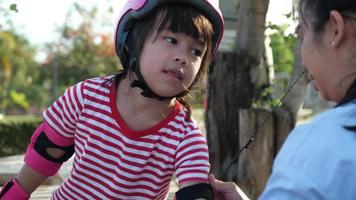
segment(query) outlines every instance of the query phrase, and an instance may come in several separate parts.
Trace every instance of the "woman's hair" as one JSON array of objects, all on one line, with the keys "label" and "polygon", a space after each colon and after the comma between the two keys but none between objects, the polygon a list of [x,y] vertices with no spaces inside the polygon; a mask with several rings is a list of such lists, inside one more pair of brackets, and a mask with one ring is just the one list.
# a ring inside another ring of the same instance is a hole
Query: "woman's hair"
[{"label": "woman's hair", "polygon": [[344,17],[356,20],[356,0],[300,0],[300,5],[299,7],[301,16],[304,20],[304,16],[310,17],[310,24],[313,31],[318,32],[323,32],[325,25],[329,18],[329,15],[331,11],[335,10],[341,13]]},{"label": "woman's hair", "polygon": [[[213,26],[207,18],[196,8],[187,4],[177,3],[167,3],[160,6],[151,14],[143,19],[136,22],[130,37],[134,37],[134,47],[139,61],[139,57],[142,51],[145,41],[152,36],[157,36],[161,31],[168,30],[177,33],[184,33],[200,41],[206,46],[206,50],[203,56],[202,63],[194,81],[191,86],[192,87],[187,88],[188,92],[187,95],[181,97],[177,97],[177,100],[187,109],[189,119],[191,115],[191,106],[188,101],[189,93],[190,89],[202,89],[205,87],[206,79],[206,71],[211,61],[212,51]],[[123,56],[129,56],[128,54]]]}]

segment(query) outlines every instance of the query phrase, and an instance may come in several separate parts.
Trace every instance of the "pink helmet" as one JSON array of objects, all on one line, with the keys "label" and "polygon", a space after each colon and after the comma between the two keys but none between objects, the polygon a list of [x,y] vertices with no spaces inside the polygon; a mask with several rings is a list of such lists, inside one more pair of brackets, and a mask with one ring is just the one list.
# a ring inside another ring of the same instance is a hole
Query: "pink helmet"
[{"label": "pink helmet", "polygon": [[132,30],[132,22],[140,19],[144,17],[158,6],[164,3],[170,2],[181,3],[189,4],[197,8],[202,11],[212,24],[214,29],[213,43],[212,50],[212,55],[214,56],[222,39],[224,28],[224,22],[223,17],[221,11],[219,7],[219,0],[128,0],[126,4],[122,10],[119,16],[115,31],[115,49],[118,56],[122,59],[123,50],[127,42],[127,37]]}]

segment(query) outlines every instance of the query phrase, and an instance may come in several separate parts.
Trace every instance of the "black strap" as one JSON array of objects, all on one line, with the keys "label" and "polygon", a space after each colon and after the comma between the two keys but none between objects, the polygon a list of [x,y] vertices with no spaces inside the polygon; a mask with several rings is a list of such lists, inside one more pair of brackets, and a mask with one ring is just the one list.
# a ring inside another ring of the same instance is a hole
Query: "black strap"
[{"label": "black strap", "polygon": [[[58,163],[62,163],[68,160],[74,153],[74,145],[64,147],[62,146],[57,145],[51,141],[49,139],[46,135],[45,132],[41,132],[37,139],[35,143],[34,148],[36,151],[38,153],[46,159],[53,162]],[[47,148],[52,148],[56,148],[64,151],[64,155],[62,157],[58,158],[54,158],[50,155],[47,152]]]},{"label": "black strap", "polygon": [[334,107],[337,107],[347,103],[355,99],[356,99],[356,78],[353,83],[351,85],[347,91],[345,97]]},{"label": "black strap", "polygon": [[[351,85],[346,93],[345,97],[334,107],[337,107],[343,105],[351,101],[356,99],[356,78],[353,83]],[[356,126],[344,126],[344,128],[351,131],[356,132]]]},{"label": "black strap", "polygon": [[0,198],[4,196],[7,191],[9,191],[12,186],[14,186],[14,183],[12,179],[11,181],[7,182],[3,188],[2,189],[0,193]]},{"label": "black strap", "polygon": [[158,99],[159,101],[168,100],[169,100],[175,97],[163,97],[159,95],[158,95],[151,90],[145,81],[140,71],[139,66],[137,62],[136,58],[132,58],[129,63],[131,69],[135,72],[138,79],[139,80],[135,80],[131,83],[131,87],[137,87],[141,89],[142,90],[141,95],[145,97]]},{"label": "black strap", "polygon": [[197,184],[185,187],[179,190],[175,195],[177,200],[194,200],[198,198],[203,198],[207,200],[212,200],[214,199],[213,192],[211,185],[206,183],[200,183],[198,184]]}]

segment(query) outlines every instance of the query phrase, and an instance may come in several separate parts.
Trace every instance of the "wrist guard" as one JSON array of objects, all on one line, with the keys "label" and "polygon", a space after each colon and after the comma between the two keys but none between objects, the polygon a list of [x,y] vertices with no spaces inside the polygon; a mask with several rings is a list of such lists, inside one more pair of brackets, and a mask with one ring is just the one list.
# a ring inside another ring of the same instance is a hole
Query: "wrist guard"
[{"label": "wrist guard", "polygon": [[202,198],[208,200],[212,200],[214,199],[212,187],[207,183],[201,183],[197,184],[185,187],[179,190],[175,195],[177,200],[194,200],[198,198]]},{"label": "wrist guard", "polygon": [[26,200],[30,198],[30,195],[26,193],[20,185],[15,178],[14,178],[6,184],[5,185],[2,189],[0,193],[0,200]]}]

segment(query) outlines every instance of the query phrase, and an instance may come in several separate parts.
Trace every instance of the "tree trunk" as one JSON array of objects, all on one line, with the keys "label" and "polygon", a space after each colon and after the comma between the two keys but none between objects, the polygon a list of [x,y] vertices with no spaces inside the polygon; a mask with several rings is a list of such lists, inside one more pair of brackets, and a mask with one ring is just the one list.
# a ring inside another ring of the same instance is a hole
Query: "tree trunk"
[{"label": "tree trunk", "polygon": [[[241,0],[238,7],[236,47],[235,52],[222,54],[217,55],[216,62],[209,72],[209,85],[208,108],[206,115],[207,134],[210,151],[210,156],[212,167],[212,172],[224,180],[237,180],[238,176],[237,164],[224,171],[223,170],[234,157],[240,148],[239,136],[240,132],[239,123],[239,113],[240,109],[250,109],[255,95],[255,84],[252,78],[252,74],[255,69],[259,68],[264,50],[265,19],[269,1],[267,0]],[[247,131],[242,134],[251,135]]]},{"label": "tree trunk", "polygon": [[[251,199],[257,199],[263,190],[270,174],[274,157],[274,126],[273,119],[270,111],[259,109],[240,109],[240,141],[242,145],[247,142],[252,134],[257,131],[258,135],[254,141],[250,144],[250,148],[242,153],[239,158],[238,167],[238,178],[237,183],[246,193]],[[263,126],[259,126],[262,124],[263,122]],[[262,127],[259,129],[256,127]]]},{"label": "tree trunk", "polygon": [[[209,88],[208,103],[206,115],[206,125],[210,156],[212,167],[212,172],[222,180],[236,181],[252,199],[257,199],[264,187],[271,172],[273,160],[288,134],[295,125],[298,111],[303,101],[307,82],[306,74],[301,75],[303,69],[300,54],[300,40],[297,44],[292,76],[287,88],[292,86],[293,90],[287,91],[288,95],[274,113],[265,110],[252,108],[252,104],[258,96],[256,89],[264,78],[256,77],[257,71],[261,69],[267,71],[267,65],[263,63],[264,43],[265,21],[269,0],[239,0],[236,47],[235,52],[217,54],[216,61],[209,70]],[[252,136],[256,136],[248,149],[240,154],[239,149],[248,142]],[[294,83],[297,78],[301,79]]]},{"label": "tree trunk", "polygon": [[[275,129],[276,138],[275,153],[276,155],[284,141],[290,132],[294,127],[296,123],[297,119],[298,112],[303,102],[308,82],[309,82],[308,77],[302,62],[300,50],[301,46],[301,42],[300,39],[297,39],[295,50],[293,69],[291,78],[288,84],[287,88],[293,88],[289,91],[285,91],[288,93],[286,97],[279,108],[278,108],[274,114],[276,130]],[[295,82],[298,78],[299,80]]]}]

